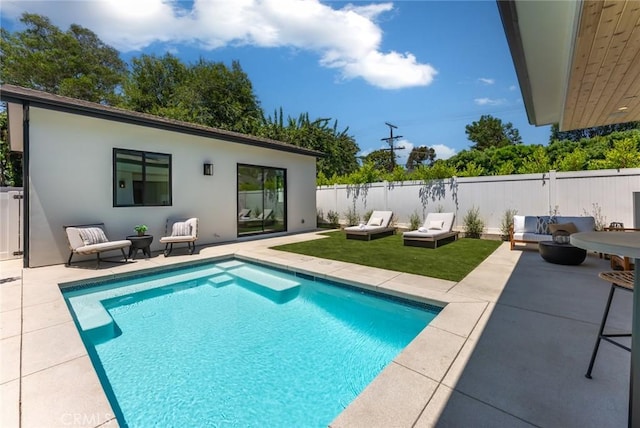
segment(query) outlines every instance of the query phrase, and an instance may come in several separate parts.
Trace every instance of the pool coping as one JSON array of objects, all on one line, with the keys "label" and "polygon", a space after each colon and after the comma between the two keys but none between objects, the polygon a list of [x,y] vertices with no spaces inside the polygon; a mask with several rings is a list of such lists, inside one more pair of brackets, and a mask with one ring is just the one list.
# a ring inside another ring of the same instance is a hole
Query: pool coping
[{"label": "pool coping", "polygon": [[421,420],[435,420],[446,404],[446,391],[453,388],[465,365],[469,346],[481,333],[494,305],[518,260],[520,252],[510,252],[505,243],[460,282],[449,281],[273,250],[268,247],[288,242],[322,238],[314,233],[202,248],[197,255],[156,256],[96,271],[86,267],[68,268],[61,265],[23,270],[19,291],[9,302],[3,302],[3,317],[21,317],[20,334],[3,333],[2,340],[20,352],[8,353],[10,361],[2,371],[3,403],[15,396],[19,412],[3,410],[3,422],[18,419],[22,426],[118,426],[117,422],[57,284],[71,284],[98,277],[109,278],[151,267],[177,266],[207,259],[234,257],[347,284],[380,293],[444,307],[438,315],[330,425],[334,427],[360,425],[412,426]]}]

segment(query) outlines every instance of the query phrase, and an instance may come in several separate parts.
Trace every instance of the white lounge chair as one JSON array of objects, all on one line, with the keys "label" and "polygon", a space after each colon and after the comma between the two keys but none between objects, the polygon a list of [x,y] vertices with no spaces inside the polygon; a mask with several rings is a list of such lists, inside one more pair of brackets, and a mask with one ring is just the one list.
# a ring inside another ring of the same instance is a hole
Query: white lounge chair
[{"label": "white lounge chair", "polygon": [[195,242],[198,238],[198,218],[190,218],[186,219],[182,218],[168,218],[166,225],[166,236],[160,238],[159,242],[165,244],[164,255],[166,257],[170,254],[173,248],[173,244],[178,243],[187,243],[189,254],[193,254],[195,250]]},{"label": "white lounge chair", "polygon": [[238,219],[249,219],[250,217],[251,209],[244,208],[240,210],[238,214]]},{"label": "white lounge chair", "polygon": [[452,230],[454,219],[454,213],[429,213],[426,218],[424,224],[417,230],[407,232],[403,233],[403,242],[405,246],[416,246],[432,248],[437,248],[440,242],[447,242],[457,240],[459,233]]},{"label": "white lounge chair", "polygon": [[97,223],[95,224],[64,226],[70,250],[70,256],[65,266],[70,266],[72,258],[74,254],[84,254],[82,255],[96,254],[97,259],[96,270],[100,265],[101,260],[100,255],[102,252],[120,249],[126,263],[128,259],[125,249],[130,247],[131,241],[127,240],[109,241],[104,231],[104,223]]},{"label": "white lounge chair", "polygon": [[371,215],[367,223],[356,226],[345,227],[346,239],[370,240],[372,239],[391,235],[395,233],[395,227],[391,226],[391,222],[393,214],[393,211],[374,211]]},{"label": "white lounge chair", "polygon": [[272,224],[274,220],[273,219],[273,210],[266,207],[263,212],[258,215],[254,217],[241,217],[237,220],[241,225],[248,226],[258,226],[263,224]]}]

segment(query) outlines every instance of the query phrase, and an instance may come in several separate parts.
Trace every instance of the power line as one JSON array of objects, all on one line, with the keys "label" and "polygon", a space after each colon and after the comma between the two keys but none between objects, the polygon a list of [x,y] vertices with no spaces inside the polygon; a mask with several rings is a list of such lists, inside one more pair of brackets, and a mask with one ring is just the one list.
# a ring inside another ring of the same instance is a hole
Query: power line
[{"label": "power line", "polygon": [[395,147],[394,145],[396,140],[404,137],[400,135],[394,136],[392,131],[398,127],[388,122],[384,122],[388,127],[389,125],[390,135],[388,138],[382,138],[381,141],[385,141],[391,146],[387,149],[381,149],[384,150],[389,150],[391,153],[391,170],[392,172],[396,165],[395,159],[396,157],[395,150],[402,150],[406,147]]}]

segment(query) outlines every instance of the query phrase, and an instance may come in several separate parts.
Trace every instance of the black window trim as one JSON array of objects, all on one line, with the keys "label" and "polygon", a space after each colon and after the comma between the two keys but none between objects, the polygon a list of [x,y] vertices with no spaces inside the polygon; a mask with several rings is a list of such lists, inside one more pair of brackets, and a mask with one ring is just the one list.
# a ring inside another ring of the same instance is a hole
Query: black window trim
[{"label": "black window trim", "polygon": [[[164,153],[140,150],[126,149],[118,148],[114,147],[112,154],[112,202],[114,208],[129,207],[163,207],[172,206],[173,191],[172,188],[172,155],[168,153]],[[169,188],[169,199],[167,204],[117,204],[117,197],[118,182],[117,175],[117,154],[122,153],[134,155],[141,155],[143,161],[142,165],[143,175],[146,179],[146,156],[151,155],[168,156],[169,180],[168,186]]]},{"label": "black window trim", "polygon": [[283,209],[284,215],[283,229],[276,231],[264,231],[251,232],[240,234],[238,229],[236,232],[237,238],[243,237],[279,233],[284,233],[288,231],[288,195],[287,180],[288,172],[287,168],[263,165],[240,163],[236,163],[236,211],[238,207],[239,197],[238,199],[239,191],[239,186],[238,179],[240,168],[243,167],[259,168],[263,170],[263,175],[265,169],[279,170],[283,171],[284,189],[285,189]]}]

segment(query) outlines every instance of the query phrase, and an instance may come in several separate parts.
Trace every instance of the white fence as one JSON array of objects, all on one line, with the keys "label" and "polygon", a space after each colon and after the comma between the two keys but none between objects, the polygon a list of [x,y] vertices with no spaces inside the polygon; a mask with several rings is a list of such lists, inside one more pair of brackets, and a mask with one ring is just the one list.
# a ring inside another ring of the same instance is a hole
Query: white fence
[{"label": "white fence", "polygon": [[21,257],[22,253],[22,236],[23,230],[22,226],[23,206],[23,192],[21,188],[0,188],[0,260],[7,260]]},{"label": "white fence", "polygon": [[427,213],[437,211],[452,212],[456,215],[454,229],[463,231],[463,217],[472,208],[478,208],[481,217],[485,224],[485,233],[498,234],[503,216],[507,209],[513,209],[523,215],[547,215],[551,213],[568,216],[594,215],[607,225],[612,221],[621,222],[627,227],[634,227],[634,213],[633,192],[640,192],[640,168],[629,169],[564,172],[551,171],[547,173],[445,179],[432,181],[428,185],[421,181],[385,182],[356,185],[321,186],[317,188],[317,209],[322,211],[325,220],[329,211],[337,212],[344,223],[348,209],[355,210],[361,217],[370,210],[393,210],[398,226],[408,226],[410,214],[417,213],[423,220]]}]

